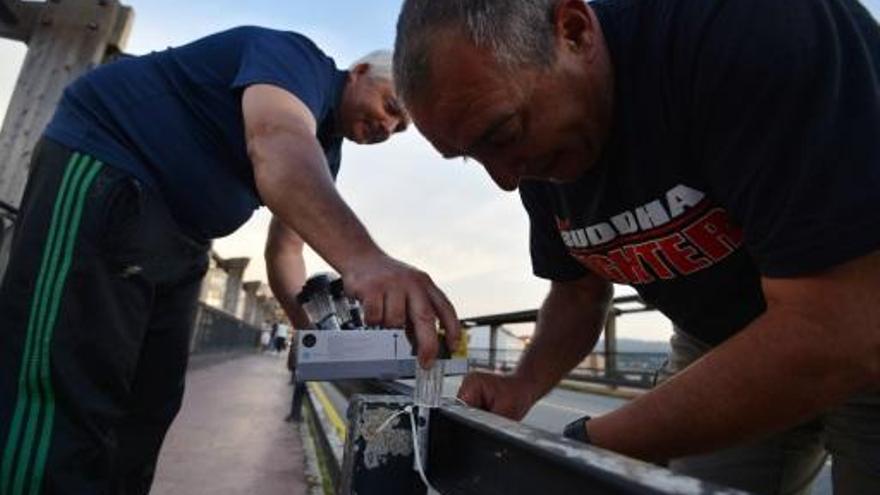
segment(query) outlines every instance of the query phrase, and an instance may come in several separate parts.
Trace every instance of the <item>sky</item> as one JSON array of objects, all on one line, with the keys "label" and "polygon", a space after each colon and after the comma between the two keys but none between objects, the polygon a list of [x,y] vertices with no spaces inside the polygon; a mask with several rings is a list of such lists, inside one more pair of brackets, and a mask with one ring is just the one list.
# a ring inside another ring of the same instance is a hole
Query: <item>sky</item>
[{"label": "sky", "polygon": [[[528,223],[517,194],[499,191],[476,163],[442,159],[414,128],[381,145],[365,146],[345,143],[338,189],[386,252],[428,272],[454,303],[462,318],[539,307],[549,284],[532,276],[528,250]],[[400,0],[336,0],[328,3],[311,0],[130,0],[124,3],[135,8],[135,21],[127,51],[136,55],[173,46],[234,26],[248,24],[298,31],[310,37],[343,68],[372,49],[391,48]],[[223,257],[252,257],[245,278],[266,281],[262,251],[270,216],[263,208],[236,234],[216,241],[213,248]],[[671,332],[671,323],[656,312],[623,317],[618,332],[621,337],[663,341]],[[23,44],[0,40],[0,116],[5,113],[25,51]],[[306,261],[311,272],[329,269],[317,256],[309,252]],[[880,16],[880,0],[868,0],[863,2],[876,16]],[[632,289],[616,287],[616,295],[631,294]]]}]

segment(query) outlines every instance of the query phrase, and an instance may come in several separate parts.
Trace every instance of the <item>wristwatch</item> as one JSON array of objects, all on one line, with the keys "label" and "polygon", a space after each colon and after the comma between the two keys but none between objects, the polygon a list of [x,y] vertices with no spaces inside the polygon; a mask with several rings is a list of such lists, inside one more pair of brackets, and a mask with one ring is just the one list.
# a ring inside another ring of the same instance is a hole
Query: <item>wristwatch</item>
[{"label": "wristwatch", "polygon": [[592,418],[589,416],[584,416],[566,425],[563,430],[563,437],[588,444],[592,444],[586,429],[585,423]]}]

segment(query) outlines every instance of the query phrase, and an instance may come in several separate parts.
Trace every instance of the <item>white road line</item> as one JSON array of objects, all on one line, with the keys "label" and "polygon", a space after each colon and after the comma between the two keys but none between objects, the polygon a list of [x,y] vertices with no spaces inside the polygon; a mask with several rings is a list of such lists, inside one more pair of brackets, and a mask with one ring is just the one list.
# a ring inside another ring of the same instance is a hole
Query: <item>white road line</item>
[{"label": "white road line", "polygon": [[545,401],[541,401],[536,405],[544,405],[567,411],[574,412],[581,414],[589,414],[585,409],[580,409],[567,406],[544,400]]}]

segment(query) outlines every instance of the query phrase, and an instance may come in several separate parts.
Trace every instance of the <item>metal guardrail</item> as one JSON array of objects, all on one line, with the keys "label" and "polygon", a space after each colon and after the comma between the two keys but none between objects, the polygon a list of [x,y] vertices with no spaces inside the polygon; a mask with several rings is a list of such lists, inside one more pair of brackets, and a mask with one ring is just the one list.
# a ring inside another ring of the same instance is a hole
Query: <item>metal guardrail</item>
[{"label": "metal guardrail", "polygon": [[214,352],[227,352],[256,349],[259,343],[260,329],[242,321],[233,315],[200,302],[198,306],[191,337],[190,350],[191,354],[196,354]]},{"label": "metal guardrail", "polygon": [[[466,327],[487,326],[495,326],[511,324],[529,323],[533,323],[537,321],[539,310],[529,310],[466,318],[461,321]],[[613,314],[620,315],[649,311],[655,309],[643,301],[640,296],[635,295],[615,297],[612,302],[613,310]]]},{"label": "metal guardrail", "polygon": [[[654,386],[658,372],[665,364],[668,357],[666,353],[626,352],[617,352],[610,355],[615,367],[610,369],[606,366],[609,355],[602,352],[593,352],[567,375],[567,379],[571,380],[596,383],[612,386],[620,386],[647,389]],[[524,351],[512,349],[495,349],[494,354],[494,367],[490,349],[471,348],[468,352],[471,365],[478,368],[504,372],[514,370]]]},{"label": "metal guardrail", "polygon": [[[625,386],[643,388],[650,388],[655,381],[656,372],[662,365],[662,359],[654,366],[644,367],[639,363],[634,369],[631,363],[621,366],[618,362],[618,357],[624,358],[628,353],[620,353],[617,349],[617,320],[624,315],[652,311],[656,310],[636,295],[615,297],[607,315],[604,327],[604,350],[600,358],[595,354],[594,361],[603,363],[584,367],[571,375],[570,379],[596,382],[613,386]],[[511,369],[515,363],[503,356],[505,350],[499,348],[498,337],[504,325],[513,324],[536,323],[539,316],[539,310],[529,310],[461,319],[461,323],[465,328],[481,327],[489,327],[489,344],[488,355],[484,362],[478,355],[474,364],[493,370],[502,370]]]},{"label": "metal guardrail", "polygon": [[[723,495],[744,493],[675,474],[665,469],[582,444],[481,411],[448,402],[431,412],[428,454],[425,464],[428,478],[434,488],[442,495],[490,495],[529,494],[543,492],[556,494],[680,494]],[[411,403],[411,387],[397,382],[365,381],[339,382],[339,390],[349,397],[344,462],[334,467],[333,485],[324,493],[337,495],[394,493],[419,494],[430,493],[414,470],[409,417],[404,414],[380,431],[378,427],[392,415]],[[319,447],[330,449],[326,431],[334,428],[326,422],[326,414],[314,410],[317,402],[312,389],[307,405],[307,417],[325,417],[325,421],[310,426]],[[339,458],[324,455],[324,463]],[[364,392],[386,395],[360,395]]]}]

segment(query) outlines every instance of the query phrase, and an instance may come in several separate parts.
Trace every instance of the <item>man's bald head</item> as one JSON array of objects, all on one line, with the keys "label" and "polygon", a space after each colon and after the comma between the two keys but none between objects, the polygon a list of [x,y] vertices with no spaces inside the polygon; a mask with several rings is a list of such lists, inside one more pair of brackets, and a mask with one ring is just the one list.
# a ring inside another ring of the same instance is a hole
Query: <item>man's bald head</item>
[{"label": "man's bald head", "polygon": [[456,33],[467,38],[474,46],[490,50],[501,65],[510,68],[526,65],[548,66],[554,61],[554,12],[561,0],[405,0],[398,20],[394,62],[394,73],[398,91],[405,102],[418,95],[428,82],[430,75],[430,58],[434,43],[444,34]]},{"label": "man's bald head", "polygon": [[523,178],[571,183],[597,162],[609,133],[612,115],[614,78],[610,57],[596,12],[582,0],[406,0],[399,20],[394,62],[395,84],[417,127],[438,152],[449,158],[463,156],[477,160],[503,190],[514,190]]}]

